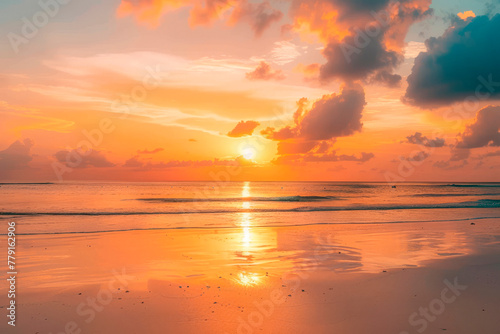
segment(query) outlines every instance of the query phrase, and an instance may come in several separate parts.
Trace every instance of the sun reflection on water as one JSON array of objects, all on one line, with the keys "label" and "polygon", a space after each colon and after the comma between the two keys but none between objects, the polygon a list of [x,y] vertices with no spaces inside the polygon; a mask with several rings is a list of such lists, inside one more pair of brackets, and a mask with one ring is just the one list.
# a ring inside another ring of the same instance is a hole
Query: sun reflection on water
[{"label": "sun reflection on water", "polygon": [[[241,215],[241,220],[239,224],[242,228],[241,235],[241,248],[240,250],[242,255],[250,257],[255,251],[255,236],[252,230],[252,212],[243,212]],[[235,282],[244,286],[255,286],[261,283],[261,278],[258,273],[243,271],[236,274]],[[250,182],[244,182],[241,195],[243,199],[247,199],[251,197],[251,193]],[[250,209],[251,205],[251,201],[245,201],[241,203],[243,209]],[[250,262],[247,267],[252,265]]]},{"label": "sun reflection on water", "polygon": [[261,277],[256,273],[239,272],[235,281],[239,284],[245,286],[254,286],[258,285],[261,281]]}]

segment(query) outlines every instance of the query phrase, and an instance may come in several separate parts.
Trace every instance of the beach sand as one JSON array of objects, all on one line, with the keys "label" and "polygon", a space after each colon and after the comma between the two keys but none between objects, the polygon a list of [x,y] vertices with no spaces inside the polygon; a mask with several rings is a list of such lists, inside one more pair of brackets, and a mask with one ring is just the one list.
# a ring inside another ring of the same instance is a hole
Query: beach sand
[{"label": "beach sand", "polygon": [[0,332],[5,333],[261,333],[396,333],[500,333],[500,226],[494,218],[473,221],[432,223],[333,225],[270,228],[184,229],[78,234],[44,235],[18,235],[17,326],[12,328],[5,319],[0,323]]}]

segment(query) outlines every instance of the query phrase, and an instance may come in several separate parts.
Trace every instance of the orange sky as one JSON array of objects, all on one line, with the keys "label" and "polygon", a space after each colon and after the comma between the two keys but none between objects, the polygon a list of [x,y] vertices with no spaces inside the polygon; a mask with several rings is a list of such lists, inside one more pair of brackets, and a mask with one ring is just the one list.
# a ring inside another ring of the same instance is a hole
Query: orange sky
[{"label": "orange sky", "polygon": [[[496,170],[500,165],[499,140],[489,127],[497,125],[495,93],[473,102],[448,91],[450,98],[443,103],[418,86],[426,69],[416,65],[419,53],[428,51],[428,56],[448,57],[448,52],[426,49],[427,38],[443,36],[438,42],[447,47],[455,31],[487,17],[474,5],[457,9],[432,4],[430,0],[361,3],[358,7],[345,0],[321,1],[122,0],[102,4],[98,2],[59,4],[47,9],[36,5],[4,3],[0,23],[8,42],[1,55],[4,66],[0,71],[0,181],[61,181],[80,180],[147,181],[201,180],[216,181],[266,180],[431,181],[499,181]],[[437,24],[444,13],[455,14],[452,20]]]}]

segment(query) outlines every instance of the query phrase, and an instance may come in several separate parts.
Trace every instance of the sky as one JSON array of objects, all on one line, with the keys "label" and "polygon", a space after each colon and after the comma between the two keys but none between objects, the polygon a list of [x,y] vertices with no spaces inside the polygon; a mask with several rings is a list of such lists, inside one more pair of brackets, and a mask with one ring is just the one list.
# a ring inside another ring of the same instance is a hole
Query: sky
[{"label": "sky", "polygon": [[31,182],[89,180],[116,181],[373,181],[390,183],[428,181],[473,182],[500,182],[500,66],[499,61],[500,1],[410,0],[145,0],[36,0],[23,1],[5,0],[0,3],[0,182]]}]

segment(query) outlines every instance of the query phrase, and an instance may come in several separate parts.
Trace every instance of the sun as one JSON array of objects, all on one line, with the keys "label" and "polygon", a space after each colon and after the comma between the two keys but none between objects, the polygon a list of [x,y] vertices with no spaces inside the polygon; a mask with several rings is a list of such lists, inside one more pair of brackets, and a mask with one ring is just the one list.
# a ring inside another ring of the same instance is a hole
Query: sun
[{"label": "sun", "polygon": [[256,155],[256,150],[252,147],[247,147],[243,149],[241,153],[244,158],[248,160],[252,160]]}]

